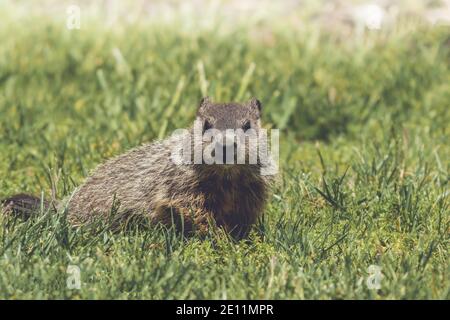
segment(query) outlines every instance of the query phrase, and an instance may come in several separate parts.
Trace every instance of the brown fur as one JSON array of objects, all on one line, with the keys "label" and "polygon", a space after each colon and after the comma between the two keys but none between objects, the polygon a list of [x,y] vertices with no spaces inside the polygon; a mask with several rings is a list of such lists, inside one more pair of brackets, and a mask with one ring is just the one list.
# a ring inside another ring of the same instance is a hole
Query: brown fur
[{"label": "brown fur", "polygon": [[19,217],[24,219],[28,219],[33,213],[39,210],[42,206],[44,210],[48,209],[50,205],[47,201],[41,201],[41,199],[37,197],[25,194],[18,194],[0,201],[0,205],[1,209],[5,212]]},{"label": "brown fur", "polygon": [[[195,231],[205,234],[210,225],[215,224],[238,238],[245,237],[262,212],[267,198],[269,185],[273,177],[260,175],[259,165],[217,165],[195,164],[178,165],[171,161],[171,150],[179,143],[179,137],[172,136],[164,140],[144,145],[112,159],[99,166],[80,188],[76,189],[71,198],[66,200],[69,210],[69,220],[76,225],[83,224],[92,218],[109,215],[113,206],[119,215],[140,214],[147,216],[155,223],[174,224],[186,234],[190,234]],[[220,130],[240,128],[248,121],[253,128],[259,131],[261,103],[255,99],[246,104],[229,103],[225,104],[213,104],[205,97],[200,104],[197,118],[212,127]]]}]

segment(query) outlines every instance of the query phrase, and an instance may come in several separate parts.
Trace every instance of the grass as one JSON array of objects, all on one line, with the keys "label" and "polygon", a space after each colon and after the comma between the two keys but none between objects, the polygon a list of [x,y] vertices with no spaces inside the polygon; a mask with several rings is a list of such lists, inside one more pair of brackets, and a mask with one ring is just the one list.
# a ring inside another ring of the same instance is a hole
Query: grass
[{"label": "grass", "polygon": [[[449,299],[449,212],[450,34],[448,28],[406,23],[396,28],[347,37],[312,27],[288,28],[286,21],[239,24],[232,27],[187,29],[177,24],[137,23],[109,29],[90,19],[81,30],[69,31],[59,21],[33,16],[16,21],[2,13],[0,56],[0,197],[20,192],[64,198],[103,160],[147,141],[167,136],[173,129],[187,126],[192,121],[200,98],[208,94],[218,101],[245,100],[255,95],[264,103],[264,126],[281,129],[281,181],[275,188],[264,215],[248,241],[234,242],[221,233],[205,239],[183,239],[171,230],[158,227],[134,228],[113,234],[104,224],[75,229],[67,224],[64,212],[53,214],[42,212],[27,222],[0,217],[0,299],[44,298],[103,299],[206,299]],[[70,290],[66,285],[68,265],[77,265],[81,272],[81,290]],[[369,289],[366,284],[371,264],[380,266],[383,276],[380,290]]]}]

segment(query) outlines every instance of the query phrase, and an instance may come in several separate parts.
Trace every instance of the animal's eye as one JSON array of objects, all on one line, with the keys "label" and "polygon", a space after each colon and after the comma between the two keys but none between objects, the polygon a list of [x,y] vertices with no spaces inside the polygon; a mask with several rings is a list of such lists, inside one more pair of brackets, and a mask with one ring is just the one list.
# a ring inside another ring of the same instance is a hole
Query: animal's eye
[{"label": "animal's eye", "polygon": [[212,124],[207,120],[205,120],[203,126],[203,132],[212,128]]},{"label": "animal's eye", "polygon": [[242,129],[245,131],[249,130],[251,128],[251,124],[250,121],[246,121],[243,126]]}]

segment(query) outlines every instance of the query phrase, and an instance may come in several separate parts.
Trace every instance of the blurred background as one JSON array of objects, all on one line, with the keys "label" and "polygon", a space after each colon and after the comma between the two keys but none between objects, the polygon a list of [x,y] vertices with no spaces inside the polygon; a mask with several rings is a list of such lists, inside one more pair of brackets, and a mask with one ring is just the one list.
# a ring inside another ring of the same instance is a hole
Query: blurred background
[{"label": "blurred background", "polygon": [[229,27],[236,23],[247,23],[267,21],[274,21],[296,23],[298,28],[305,23],[316,23],[321,27],[326,27],[330,30],[345,27],[349,28],[365,26],[371,29],[376,29],[397,23],[399,19],[409,18],[425,21],[433,25],[449,23],[449,0],[443,0],[346,0],[284,0],[280,1],[254,0],[239,1],[235,0],[208,0],[172,1],[152,0],[122,1],[116,0],[86,1],[82,0],[74,1],[43,0],[36,3],[18,0],[2,0],[2,7],[17,18],[21,16],[48,16],[56,20],[64,19],[64,13],[66,8],[72,5],[79,6],[83,13],[83,19],[95,19],[110,26],[116,23],[134,23],[151,20],[156,23],[179,23],[186,27],[190,26],[217,27],[218,20],[227,20]]}]

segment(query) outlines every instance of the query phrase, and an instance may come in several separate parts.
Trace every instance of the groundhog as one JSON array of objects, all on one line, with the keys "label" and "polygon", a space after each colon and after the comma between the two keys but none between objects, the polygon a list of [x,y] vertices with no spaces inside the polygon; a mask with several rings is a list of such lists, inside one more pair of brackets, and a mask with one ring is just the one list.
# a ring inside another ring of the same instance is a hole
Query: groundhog
[{"label": "groundhog", "polygon": [[[114,210],[116,215],[126,218],[133,215],[142,215],[149,218],[151,222],[173,226],[188,236],[195,233],[206,234],[212,225],[223,229],[237,239],[247,236],[251,227],[262,213],[275,175],[273,158],[262,160],[259,153],[249,146],[249,140],[244,140],[243,149],[238,149],[238,135],[231,144],[224,140],[228,135],[230,129],[245,133],[251,131],[257,136],[261,130],[260,118],[262,105],[258,99],[252,99],[246,103],[214,103],[208,98],[203,98],[198,108],[195,124],[186,130],[184,134],[175,134],[164,140],[140,146],[101,164],[71,196],[60,203],[68,208],[68,220],[74,225],[84,224],[93,218],[107,216]],[[40,204],[41,200],[25,195],[17,195],[4,201],[5,207],[11,211],[29,212],[33,204]],[[219,160],[212,163],[206,163],[205,159],[198,160],[198,150],[203,155],[207,146],[202,140],[200,145],[195,145],[196,141],[194,136],[196,127],[201,131],[202,137],[212,131],[217,133],[221,140],[212,140],[210,144],[211,156]],[[244,150],[245,162],[236,163],[238,150]],[[186,149],[181,160],[176,156],[181,148],[186,147],[189,153],[186,158]],[[253,164],[248,160],[253,157]]]}]

